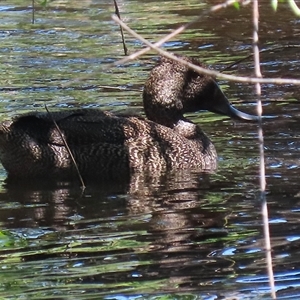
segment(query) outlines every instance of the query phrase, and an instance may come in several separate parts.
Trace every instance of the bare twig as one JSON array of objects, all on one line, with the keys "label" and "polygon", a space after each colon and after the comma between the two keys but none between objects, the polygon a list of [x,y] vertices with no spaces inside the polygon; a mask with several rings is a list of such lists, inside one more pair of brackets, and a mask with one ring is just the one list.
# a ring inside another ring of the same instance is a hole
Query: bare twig
[{"label": "bare twig", "polygon": [[[119,24],[130,34],[138,39],[149,47],[157,52],[162,55],[189,67],[197,72],[230,81],[242,82],[247,83],[268,83],[281,85],[284,84],[289,84],[300,85],[300,79],[294,79],[272,78],[248,77],[238,76],[226,74],[223,74],[217,71],[208,69],[198,66],[192,64],[188,62],[183,60],[171,53],[157,47],[156,44],[151,43],[145,39],[140,35],[134,31],[123,22],[114,16],[112,16],[112,19]],[[123,63],[124,59],[114,62],[113,65],[118,65]],[[135,54],[131,54],[128,58],[132,57]]]},{"label": "bare twig", "polygon": [[[126,46],[123,30],[123,29],[120,25],[120,30],[121,34],[123,47],[124,51],[124,55],[127,56],[128,54],[128,50]],[[121,21],[121,19],[119,10],[116,0],[114,0],[115,12],[115,13]]]},{"label": "bare twig", "polygon": [[[227,7],[236,3],[237,1],[237,0],[228,0],[224,2],[224,3],[216,5],[212,7],[207,10],[205,10],[194,20],[186,24],[181,26],[154,44],[157,47],[159,47],[172,38],[176,36],[199,21],[202,17],[207,15],[212,12],[214,12]],[[152,47],[148,45],[148,47],[137,52],[127,57],[122,59],[115,63],[113,64],[116,65],[124,64],[126,63],[137,58],[138,57],[146,53],[152,49],[154,49]],[[120,22],[119,25],[125,29],[121,24]],[[238,0],[238,1],[239,2],[243,2],[242,0]]]},{"label": "bare twig", "polygon": [[[264,152],[264,141],[262,125],[262,112],[261,91],[261,87],[260,83],[256,83],[257,102],[258,124],[258,137],[259,143],[260,165],[260,182],[261,204],[264,231],[264,235],[266,255],[267,267],[270,287],[271,291],[271,295],[273,299],[276,299],[276,295],[274,277],[272,263],[271,247],[268,217],[268,211],[266,198],[265,194],[266,190],[265,167]],[[260,78],[262,77],[260,67],[260,56],[258,44],[258,38],[259,16],[258,0],[253,0],[253,49],[254,57],[255,73],[256,77]]]},{"label": "bare twig", "polygon": [[[133,60],[146,53],[152,49],[156,49],[172,38],[176,36],[199,21],[204,16],[212,12],[214,12],[227,7],[234,4],[238,1],[245,5],[249,3],[249,1],[237,0],[228,0],[223,3],[216,5],[204,11],[194,20],[186,24],[181,26],[163,38],[153,45],[149,43],[151,46],[148,45],[148,47],[130,55],[126,57],[111,64],[105,65],[107,66],[102,67],[102,70],[106,70],[111,68],[115,66],[121,65]],[[78,82],[85,79],[91,75],[87,75],[76,79],[69,82],[63,85],[65,87],[69,86],[73,83]],[[113,20],[115,20],[121,27],[125,29],[124,24],[120,19],[117,21],[115,16],[112,16]],[[131,35],[139,39],[141,38],[135,36],[130,32],[135,32],[127,26],[128,30],[126,29]],[[299,82],[300,85],[300,79]]]},{"label": "bare twig", "polygon": [[67,142],[64,137],[57,123],[53,117],[51,113],[48,109],[46,105],[45,104],[45,108],[47,112],[51,118],[56,128],[57,129],[62,140],[64,145],[66,148],[69,154],[77,172],[79,179],[81,183],[81,186],[82,190],[85,190],[86,187],[84,183],[83,179],[81,175],[77,164],[73,154],[67,143]]},{"label": "bare twig", "polygon": [[[149,42],[139,35],[123,22],[115,16],[112,16],[112,19],[120,25],[124,29],[133,36],[141,41],[148,46],[148,47],[141,50],[111,64],[106,65],[101,67],[102,70],[106,70],[116,66],[118,66],[133,60],[146,53],[152,49],[160,54],[180,62],[181,63],[188,66],[193,69],[197,72],[209,75],[214,77],[219,78],[230,81],[249,83],[275,84],[280,85],[289,84],[300,85],[300,79],[276,78],[259,78],[239,76],[224,74],[215,70],[211,70],[197,66],[193,65],[186,61],[184,61],[168,52],[158,48],[170,39],[179,34],[194,24],[205,15],[211,12],[214,12],[221,9],[226,7],[232,5],[238,1],[234,0],[229,0],[221,4],[213,6],[209,10],[205,10],[200,16],[191,22],[181,26],[177,29],[168,35],[164,37],[157,42],[153,44]],[[79,82],[90,77],[92,75],[86,75],[70,81],[62,85],[62,87],[69,87],[74,83]],[[239,1],[244,5],[248,4],[250,1]]]}]

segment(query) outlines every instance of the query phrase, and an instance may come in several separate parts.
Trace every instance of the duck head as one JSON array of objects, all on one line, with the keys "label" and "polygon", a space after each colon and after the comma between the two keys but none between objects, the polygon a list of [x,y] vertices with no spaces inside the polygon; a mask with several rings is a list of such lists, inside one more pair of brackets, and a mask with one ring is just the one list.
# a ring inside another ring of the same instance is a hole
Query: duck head
[{"label": "duck head", "polygon": [[[200,110],[206,110],[238,119],[257,121],[257,116],[249,115],[238,110],[232,106],[218,85],[212,77],[198,73],[184,65],[164,57],[162,57],[158,65],[153,68],[145,84],[143,94],[143,99],[145,111],[147,118],[153,121],[172,128],[179,120],[183,118],[183,114],[189,112],[194,112]],[[197,60],[192,58],[180,57],[184,60],[202,67],[205,67]]]}]

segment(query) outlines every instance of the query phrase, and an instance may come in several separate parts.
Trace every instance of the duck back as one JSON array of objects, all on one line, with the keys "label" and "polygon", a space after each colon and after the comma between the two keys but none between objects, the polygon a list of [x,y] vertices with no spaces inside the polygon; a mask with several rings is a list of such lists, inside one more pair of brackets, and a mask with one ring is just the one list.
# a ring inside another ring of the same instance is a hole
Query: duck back
[{"label": "duck back", "polygon": [[[109,179],[119,177],[127,177],[133,172],[160,172],[172,168],[183,168],[214,169],[216,165],[216,152],[210,140],[200,131],[190,135],[188,130],[184,131],[180,128],[175,130],[137,116],[116,115],[96,109],[81,109],[50,113],[30,113],[2,123],[0,129],[0,159],[9,176],[14,177],[42,177],[71,178],[77,176],[77,171],[65,144],[67,143],[73,155],[81,174],[84,178],[103,179]],[[56,128],[56,123],[60,130]]]}]

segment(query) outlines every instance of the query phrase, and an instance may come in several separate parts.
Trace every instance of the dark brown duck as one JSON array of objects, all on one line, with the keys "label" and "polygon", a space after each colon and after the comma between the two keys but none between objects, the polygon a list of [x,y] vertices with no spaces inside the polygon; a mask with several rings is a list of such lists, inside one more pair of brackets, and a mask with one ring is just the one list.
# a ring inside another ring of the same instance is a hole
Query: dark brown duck
[{"label": "dark brown duck", "polygon": [[[116,115],[96,109],[86,109],[66,110],[49,114],[37,112],[22,115],[11,120],[3,122],[0,127],[0,159],[10,178],[70,178],[78,176],[74,165],[53,120],[57,123],[75,158],[83,178],[103,179],[127,176],[134,172],[161,172],[167,170],[180,168],[185,169],[191,168],[199,170],[214,170],[217,165],[217,153],[212,143],[199,126],[184,117],[184,113],[202,110],[207,110],[237,118],[256,121],[256,117],[241,112],[232,107],[213,78],[199,74],[184,66],[163,57],[151,72],[145,84],[143,95],[143,101],[147,119],[138,116]],[[186,60],[201,65],[196,59],[183,58]]]}]

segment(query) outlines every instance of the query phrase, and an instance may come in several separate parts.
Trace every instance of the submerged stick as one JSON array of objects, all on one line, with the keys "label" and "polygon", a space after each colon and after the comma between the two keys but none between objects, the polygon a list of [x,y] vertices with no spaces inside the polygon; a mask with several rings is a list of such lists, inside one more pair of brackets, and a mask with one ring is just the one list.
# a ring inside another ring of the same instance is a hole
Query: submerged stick
[{"label": "submerged stick", "polygon": [[45,108],[47,112],[51,118],[55,126],[58,131],[61,138],[69,154],[77,172],[79,179],[81,183],[81,187],[83,191],[86,187],[84,183],[83,179],[80,173],[78,166],[70,148],[69,147],[66,140],[65,139],[57,123],[54,119],[52,115],[48,109],[46,105],[45,104]]},{"label": "submerged stick", "polygon": [[[269,224],[268,210],[265,191],[266,192],[265,164],[264,153],[264,140],[262,124],[262,110],[261,91],[261,87],[260,83],[256,83],[257,104],[258,122],[258,137],[259,143],[260,165],[260,189],[262,217],[263,221],[264,235],[267,266],[268,276],[269,278],[270,292],[273,299],[276,299],[276,294],[275,285],[272,262],[271,247]],[[258,33],[259,21],[258,0],[253,0],[253,53],[254,57],[255,73],[256,77],[261,78],[262,76],[260,68],[260,56],[258,44]]]},{"label": "submerged stick", "polygon": [[[124,29],[120,26],[119,25],[122,39],[122,41],[124,51],[124,55],[127,56],[128,54],[128,50],[126,46],[123,30]],[[114,0],[115,12],[115,13],[121,21],[121,19],[119,10],[116,0]]]}]

